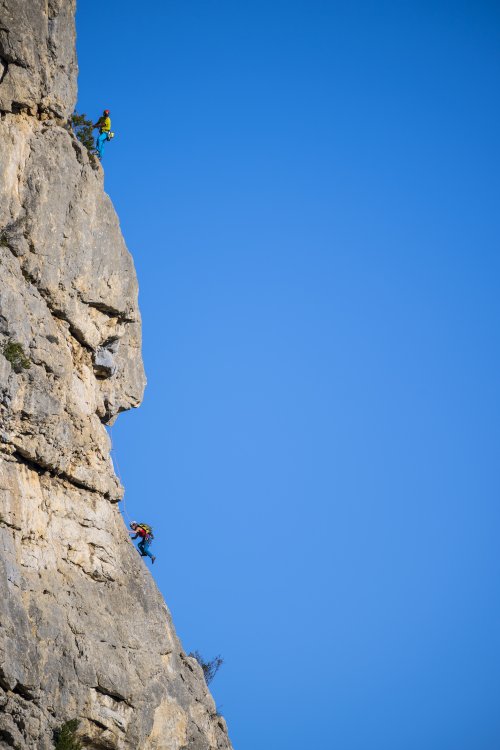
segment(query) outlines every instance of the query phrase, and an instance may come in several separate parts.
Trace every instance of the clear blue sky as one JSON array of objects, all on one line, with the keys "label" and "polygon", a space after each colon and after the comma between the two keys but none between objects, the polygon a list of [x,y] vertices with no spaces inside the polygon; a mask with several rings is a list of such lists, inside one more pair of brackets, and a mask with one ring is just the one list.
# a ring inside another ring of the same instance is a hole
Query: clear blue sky
[{"label": "clear blue sky", "polygon": [[500,748],[500,472],[500,292],[500,9],[497,2],[393,2],[297,0],[159,0],[148,2],[79,0],[80,109],[95,118],[105,106],[111,110],[116,137],[105,156],[106,183],[138,270],[148,386],[143,407],[120,417],[114,432],[129,514],[155,525],[157,561],[153,570],[186,649],[226,658],[212,688],[238,750],[492,750]]}]

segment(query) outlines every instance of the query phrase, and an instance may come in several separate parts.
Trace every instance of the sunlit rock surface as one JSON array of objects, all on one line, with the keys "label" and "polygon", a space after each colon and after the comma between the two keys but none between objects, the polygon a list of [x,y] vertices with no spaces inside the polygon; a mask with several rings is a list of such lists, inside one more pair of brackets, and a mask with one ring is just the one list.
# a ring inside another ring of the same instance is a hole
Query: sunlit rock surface
[{"label": "sunlit rock surface", "polygon": [[[109,457],[110,445],[105,427],[122,411],[140,405],[145,383],[141,354],[141,326],[134,265],[121,234],[117,216],[103,189],[103,172],[66,127],[77,94],[73,0],[0,0],[0,567],[0,748],[53,749],[53,731],[66,721],[77,717],[82,746],[99,750],[210,750],[230,748],[225,722],[218,714],[197,662],[184,654],[165,604],[149,572],[130,541],[116,504],[123,492]],[[22,352],[22,363],[11,354]]]}]

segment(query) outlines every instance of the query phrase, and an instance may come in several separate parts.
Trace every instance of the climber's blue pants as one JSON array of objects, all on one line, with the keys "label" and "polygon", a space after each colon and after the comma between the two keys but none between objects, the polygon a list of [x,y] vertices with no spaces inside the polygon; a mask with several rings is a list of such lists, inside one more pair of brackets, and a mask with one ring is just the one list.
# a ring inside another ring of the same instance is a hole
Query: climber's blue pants
[{"label": "climber's blue pants", "polygon": [[98,137],[96,141],[96,146],[98,153],[100,159],[102,159],[104,145],[108,138],[108,133],[106,132],[102,132]]},{"label": "climber's blue pants", "polygon": [[142,540],[138,545],[138,548],[143,556],[149,556],[151,559],[153,556],[149,549],[151,542],[146,540]]}]

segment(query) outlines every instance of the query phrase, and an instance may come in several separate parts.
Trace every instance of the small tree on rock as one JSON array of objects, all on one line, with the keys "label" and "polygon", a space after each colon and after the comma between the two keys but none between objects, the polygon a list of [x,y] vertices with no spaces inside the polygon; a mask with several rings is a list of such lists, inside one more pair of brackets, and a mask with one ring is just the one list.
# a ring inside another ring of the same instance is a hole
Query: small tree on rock
[{"label": "small tree on rock", "polygon": [[70,121],[72,130],[77,138],[87,149],[90,153],[94,153],[95,147],[93,133],[93,125],[92,121],[87,119],[85,113],[81,114],[81,115],[74,111]]},{"label": "small tree on rock", "polygon": [[209,685],[212,681],[223,663],[223,659],[220,655],[209,661],[205,661],[204,659],[198,651],[194,651],[189,654],[189,656],[195,658],[198,662],[202,668],[206,683]]},{"label": "small tree on rock", "polygon": [[76,735],[76,731],[79,723],[77,719],[72,719],[64,724],[58,729],[54,731],[55,750],[82,750],[82,746]]}]

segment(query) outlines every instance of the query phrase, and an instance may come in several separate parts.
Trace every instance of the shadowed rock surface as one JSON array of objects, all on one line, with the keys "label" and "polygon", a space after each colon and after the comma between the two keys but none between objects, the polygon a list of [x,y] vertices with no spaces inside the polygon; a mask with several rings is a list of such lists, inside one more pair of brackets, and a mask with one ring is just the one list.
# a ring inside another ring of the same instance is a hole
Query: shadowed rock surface
[{"label": "shadowed rock surface", "polygon": [[[103,188],[103,172],[66,127],[76,96],[74,0],[0,0],[0,603],[0,748],[53,749],[53,729],[77,717],[82,746],[96,750],[219,750],[231,748],[224,720],[219,717],[198,663],[184,654],[165,604],[149,572],[130,541],[116,504],[123,491],[113,469],[106,426],[119,412],[140,405],[145,383],[141,354],[141,326],[134,266],[121,234],[115,211]],[[22,352],[25,364],[20,366],[11,352]]]}]

